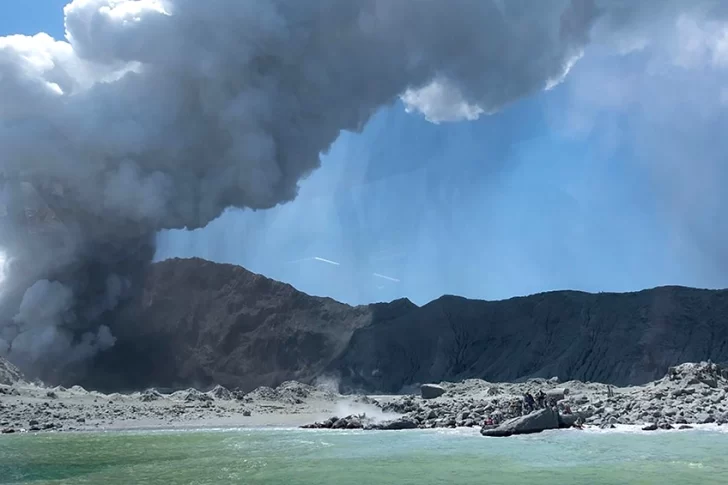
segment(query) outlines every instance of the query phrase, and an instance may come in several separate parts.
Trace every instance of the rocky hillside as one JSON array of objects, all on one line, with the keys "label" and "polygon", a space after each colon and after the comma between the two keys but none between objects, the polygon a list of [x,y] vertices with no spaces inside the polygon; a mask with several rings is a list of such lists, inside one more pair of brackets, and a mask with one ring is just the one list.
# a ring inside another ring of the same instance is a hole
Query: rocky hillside
[{"label": "rocky hillside", "polygon": [[217,264],[199,259],[175,259],[153,265],[140,299],[120,313],[110,327],[118,340],[113,348],[99,357],[91,373],[80,381],[86,386],[108,391],[138,389],[150,386],[182,388],[191,386],[201,388],[217,384],[249,390],[262,385],[270,385],[293,379],[308,381],[322,372],[347,346],[354,331],[371,324],[372,312],[368,307],[353,308],[330,299],[311,297],[287,285],[250,272],[238,266]]},{"label": "rocky hillside", "polygon": [[338,376],[342,389],[395,392],[408,384],[475,377],[491,381],[510,381],[532,377],[557,377],[622,385],[646,382],[663,376],[669,367],[686,361],[728,361],[728,292],[667,287],[626,294],[591,294],[569,291],[548,293],[496,302],[489,302],[446,296],[419,308],[407,300],[353,308],[329,299],[309,296],[289,286],[236,267],[195,259],[166,261],[153,266],[141,299],[128,307],[111,326],[119,341],[112,350],[100,356],[82,384],[107,390],[161,386],[166,387],[209,386],[216,383],[249,390],[261,385],[274,386],[286,380],[312,381],[318,377]]},{"label": "rocky hillside", "polygon": [[16,366],[15,366],[0,356],[0,385],[12,385],[24,380],[23,376]]},{"label": "rocky hillside", "polygon": [[531,377],[557,377],[623,385],[644,383],[662,377],[670,366],[685,362],[711,359],[715,362],[728,361],[728,291],[714,291],[675,287],[664,287],[627,294],[591,294],[571,291],[553,292],[495,302],[478,301],[446,296],[388,322],[377,322],[356,331],[342,356],[337,359],[332,368],[341,370],[343,383],[354,388],[397,391],[403,384],[444,380],[453,381],[473,377],[494,381],[513,381]]}]

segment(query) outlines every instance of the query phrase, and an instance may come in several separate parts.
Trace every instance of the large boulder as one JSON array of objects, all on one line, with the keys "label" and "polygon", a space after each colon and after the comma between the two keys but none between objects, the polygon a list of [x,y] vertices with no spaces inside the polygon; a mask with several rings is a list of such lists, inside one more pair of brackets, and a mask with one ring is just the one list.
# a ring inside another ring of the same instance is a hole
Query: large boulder
[{"label": "large boulder", "polygon": [[560,401],[564,399],[569,395],[569,388],[555,388],[553,389],[548,389],[545,393],[547,400],[551,400]]},{"label": "large boulder", "polygon": [[584,417],[579,413],[572,413],[570,414],[558,414],[559,424],[559,428],[567,428],[574,427],[580,418],[582,422],[585,421]]},{"label": "large boulder", "polygon": [[536,433],[550,429],[558,429],[560,425],[558,412],[550,408],[544,408],[526,415],[511,419],[494,428],[485,428],[481,429],[482,436],[499,437],[503,437],[520,434],[525,434]]},{"label": "large boulder", "polygon": [[386,421],[379,423],[372,424],[365,426],[365,429],[370,430],[393,430],[414,429],[418,427],[418,423],[414,419],[407,417],[402,417],[402,418]]},{"label": "large boulder", "polygon": [[442,395],[446,392],[443,387],[435,384],[423,384],[420,389],[421,391],[421,395],[423,399],[431,399],[436,398]]}]

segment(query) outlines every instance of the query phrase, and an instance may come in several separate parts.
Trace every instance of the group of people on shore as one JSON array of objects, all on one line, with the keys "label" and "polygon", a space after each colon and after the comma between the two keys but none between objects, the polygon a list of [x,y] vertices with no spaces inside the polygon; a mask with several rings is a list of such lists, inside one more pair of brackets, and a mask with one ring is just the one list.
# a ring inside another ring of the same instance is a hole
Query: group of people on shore
[{"label": "group of people on shore", "polygon": [[[506,413],[506,416],[522,416],[527,415],[537,410],[542,409],[549,408],[562,414],[573,414],[570,406],[564,401],[559,402],[559,398],[563,399],[563,394],[559,397],[558,393],[547,394],[543,390],[539,390],[534,396],[531,392],[525,392],[520,400],[517,399],[510,402],[510,412]],[[494,413],[483,421],[483,426],[497,426],[504,417],[498,413]],[[579,418],[574,426],[578,428],[582,428],[583,421]]]},{"label": "group of people on shore", "polygon": [[529,392],[527,392],[523,395],[522,402],[522,414],[528,414],[535,410],[547,408],[547,406],[556,409],[557,407],[557,402],[555,398],[547,396],[542,390],[538,390],[535,397]]}]

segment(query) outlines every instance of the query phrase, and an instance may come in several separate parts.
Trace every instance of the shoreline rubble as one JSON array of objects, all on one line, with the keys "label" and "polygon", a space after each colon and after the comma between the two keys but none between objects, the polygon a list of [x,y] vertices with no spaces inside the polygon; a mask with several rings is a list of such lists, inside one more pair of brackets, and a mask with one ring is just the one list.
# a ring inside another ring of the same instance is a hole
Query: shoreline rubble
[{"label": "shoreline rubble", "polygon": [[[522,383],[489,383],[474,378],[457,383],[443,383],[439,385],[445,392],[438,397],[430,398],[430,384],[420,397],[412,395],[382,398],[377,404],[383,411],[396,413],[401,416],[395,420],[368,424],[358,417],[361,429],[392,429],[402,422],[416,423],[416,428],[480,427],[483,436],[507,436],[575,426],[582,422],[584,426],[608,429],[621,425],[639,425],[643,431],[678,429],[690,429],[690,425],[713,423],[717,425],[728,424],[728,369],[709,362],[683,364],[670,368],[666,377],[642,386],[619,388],[604,384],[573,381],[562,383],[557,379],[531,379]],[[555,406],[524,413],[522,396],[528,392],[536,394],[541,389]],[[307,425],[306,428],[333,428],[340,419],[335,417],[326,421]],[[340,418],[347,426],[354,416]],[[492,420],[494,425],[485,425],[486,420]]]},{"label": "shoreline rubble", "polygon": [[[323,429],[395,430],[468,427],[477,428],[486,436],[505,436],[573,426],[579,422],[586,427],[607,429],[622,425],[639,426],[643,431],[689,429],[693,426],[711,423],[717,426],[728,424],[728,369],[709,362],[683,364],[671,368],[664,378],[644,385],[619,388],[605,384],[574,381],[560,382],[558,378],[529,380],[518,383],[491,383],[478,379],[423,385],[420,395],[341,395],[331,390],[290,381],[273,388],[261,387],[247,393],[218,386],[206,392],[194,389],[161,392],[157,388],[127,394],[115,393],[108,395],[74,386],[69,389],[26,382],[15,372],[12,381],[0,385],[0,434],[127,429],[170,429],[196,427],[221,427],[278,426]],[[542,390],[552,405],[524,414],[523,397],[525,393],[535,394]]]}]

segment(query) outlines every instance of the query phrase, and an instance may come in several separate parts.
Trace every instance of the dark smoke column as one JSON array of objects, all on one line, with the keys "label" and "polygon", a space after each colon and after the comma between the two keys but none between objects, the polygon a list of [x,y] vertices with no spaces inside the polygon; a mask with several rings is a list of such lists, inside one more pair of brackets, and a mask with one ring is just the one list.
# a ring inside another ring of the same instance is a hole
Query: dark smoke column
[{"label": "dark smoke column", "polygon": [[36,376],[55,382],[67,366],[81,363],[95,354],[114,345],[115,340],[106,322],[119,304],[133,295],[132,288],[138,288],[154,253],[154,232],[142,227],[128,228],[118,233],[99,232],[104,228],[89,211],[75,205],[58,184],[52,189],[20,180],[3,180],[3,194],[11,194],[0,207],[0,226],[2,230],[2,246],[12,258],[4,267],[4,286],[2,296],[2,313],[5,319],[0,327],[0,351]]},{"label": "dark smoke column", "polygon": [[[121,301],[133,296],[153,255],[153,237],[159,229],[203,227],[229,207],[264,209],[295,199],[300,181],[319,166],[319,155],[330,147],[342,130],[360,130],[376,110],[401,99],[408,110],[422,113],[433,122],[475,119],[519,98],[557,84],[579,57],[597,11],[590,0],[531,1],[527,0],[350,0],[75,0],[65,8],[66,42],[45,35],[0,37],[0,173],[4,180],[0,196],[5,212],[0,239],[6,262],[0,305],[0,352],[29,370],[42,373],[84,360],[115,343],[108,325]],[[42,224],[29,224],[29,218],[42,217]]]}]

